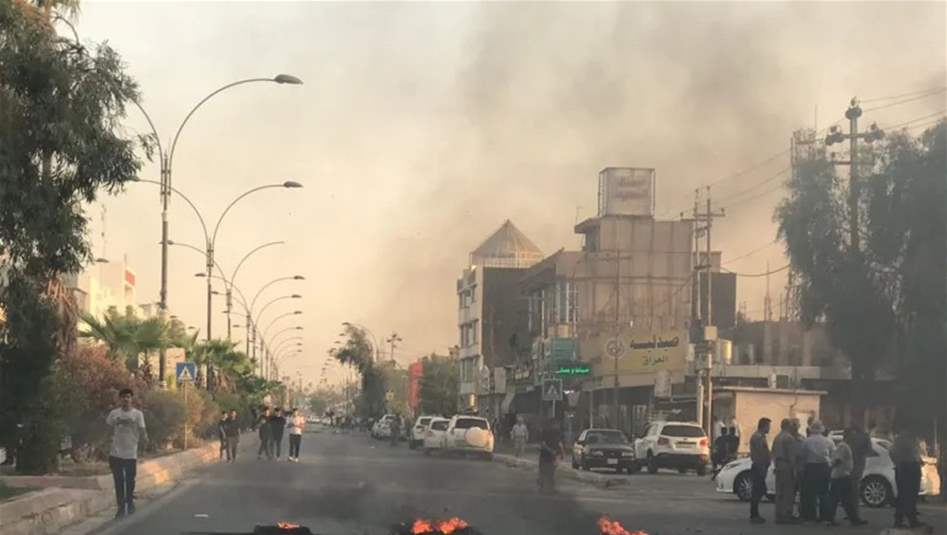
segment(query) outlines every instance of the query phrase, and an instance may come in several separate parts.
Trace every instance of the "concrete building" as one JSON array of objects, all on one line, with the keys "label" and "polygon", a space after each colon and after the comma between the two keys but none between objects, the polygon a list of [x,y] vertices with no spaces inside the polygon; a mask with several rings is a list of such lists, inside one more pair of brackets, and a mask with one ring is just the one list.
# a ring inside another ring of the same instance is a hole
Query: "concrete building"
[{"label": "concrete building", "polygon": [[527,268],[543,258],[542,251],[508,220],[470,254],[468,265],[457,280],[459,349],[458,362],[460,373],[460,408],[476,410],[485,415],[500,415],[500,407],[506,395],[507,369],[512,367],[522,343],[526,338],[526,301],[518,294],[518,282]]},{"label": "concrete building", "polygon": [[137,301],[136,284],[136,275],[133,269],[128,265],[127,258],[123,257],[121,261],[97,262],[89,266],[80,273],[68,274],[63,277],[63,283],[72,292],[78,306],[81,311],[100,318],[104,316],[110,308],[114,308],[120,313],[124,313],[130,306],[135,314],[141,316],[143,312]]}]

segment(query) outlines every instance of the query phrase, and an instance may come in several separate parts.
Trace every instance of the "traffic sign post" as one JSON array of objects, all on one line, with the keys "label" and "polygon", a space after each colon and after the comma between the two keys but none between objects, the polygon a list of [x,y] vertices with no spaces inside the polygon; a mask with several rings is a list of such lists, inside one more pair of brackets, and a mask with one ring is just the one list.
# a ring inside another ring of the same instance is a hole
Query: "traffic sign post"
[{"label": "traffic sign post", "polygon": [[185,409],[184,427],[183,446],[185,450],[187,449],[188,437],[188,406],[187,385],[193,381],[196,376],[196,363],[176,363],[176,377],[178,384],[182,385]]},{"label": "traffic sign post", "polygon": [[563,387],[561,379],[555,378],[557,379],[544,379],[542,385],[542,399],[545,401],[552,401],[552,417],[556,419],[556,402],[563,400]]}]

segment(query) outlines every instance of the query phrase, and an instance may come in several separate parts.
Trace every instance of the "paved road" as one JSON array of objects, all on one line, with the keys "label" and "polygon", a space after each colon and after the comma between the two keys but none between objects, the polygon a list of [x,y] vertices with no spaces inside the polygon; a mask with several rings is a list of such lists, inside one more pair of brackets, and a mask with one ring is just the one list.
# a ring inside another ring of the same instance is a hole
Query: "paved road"
[{"label": "paved road", "polygon": [[[632,476],[632,485],[615,489],[600,489],[572,481],[560,481],[560,494],[546,497],[536,493],[534,473],[485,461],[427,457],[402,445],[393,449],[362,434],[336,435],[325,432],[305,435],[301,463],[274,463],[245,458],[232,465],[213,465],[165,497],[143,506],[136,515],[102,528],[101,535],[166,535],[192,531],[248,531],[255,524],[285,520],[308,525],[314,532],[329,534],[386,534],[390,525],[415,518],[460,516],[487,534],[596,534],[595,520],[605,513],[622,522],[626,528],[643,530],[653,535],[688,534],[708,535],[821,533],[829,530],[823,527],[752,526],[747,523],[747,505],[714,493],[707,478],[671,473]],[[890,524],[891,510],[866,512],[873,527],[861,529],[835,528],[846,533],[876,533]],[[930,509],[925,518],[943,517],[943,509]],[[772,517],[772,505],[763,505],[763,514]]]}]

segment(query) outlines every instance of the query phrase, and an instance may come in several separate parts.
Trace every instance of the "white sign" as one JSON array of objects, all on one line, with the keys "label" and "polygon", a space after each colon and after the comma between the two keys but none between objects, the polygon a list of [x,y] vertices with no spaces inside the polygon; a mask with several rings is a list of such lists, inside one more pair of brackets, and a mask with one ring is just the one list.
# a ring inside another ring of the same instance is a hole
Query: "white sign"
[{"label": "white sign", "polygon": [[176,378],[179,383],[193,382],[196,375],[196,364],[191,362],[176,363]]},{"label": "white sign", "polygon": [[655,170],[648,168],[610,167],[602,170],[599,176],[599,215],[618,215],[653,216]]},{"label": "white sign", "polygon": [[542,397],[543,401],[562,401],[563,397],[562,379],[544,379],[542,387]]},{"label": "white sign", "polygon": [[657,371],[655,378],[654,392],[654,396],[658,398],[670,398],[672,393],[671,376],[669,370],[663,369]]},{"label": "white sign", "polygon": [[506,368],[502,367],[496,367],[494,370],[494,393],[499,394],[505,394],[507,389],[506,390],[507,380],[507,372]]}]

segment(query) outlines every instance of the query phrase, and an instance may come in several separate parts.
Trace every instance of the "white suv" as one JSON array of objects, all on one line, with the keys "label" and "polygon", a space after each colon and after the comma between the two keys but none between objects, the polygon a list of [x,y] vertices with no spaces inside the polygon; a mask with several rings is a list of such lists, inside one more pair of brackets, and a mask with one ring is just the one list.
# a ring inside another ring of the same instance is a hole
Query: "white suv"
[{"label": "white suv", "polygon": [[411,430],[409,438],[409,445],[410,449],[415,449],[423,444],[426,430],[431,421],[432,417],[430,416],[421,416],[416,419],[415,424]]},{"label": "white suv", "polygon": [[636,471],[645,465],[650,473],[656,473],[659,468],[672,468],[684,473],[692,468],[699,475],[705,475],[710,455],[709,440],[700,425],[694,422],[681,422],[661,421],[651,423],[641,437],[635,440]]},{"label": "white suv", "polygon": [[455,415],[450,419],[445,436],[445,446],[448,451],[455,451],[468,453],[480,453],[486,458],[492,458],[494,447],[494,437],[488,421],[483,417],[463,415]]}]

